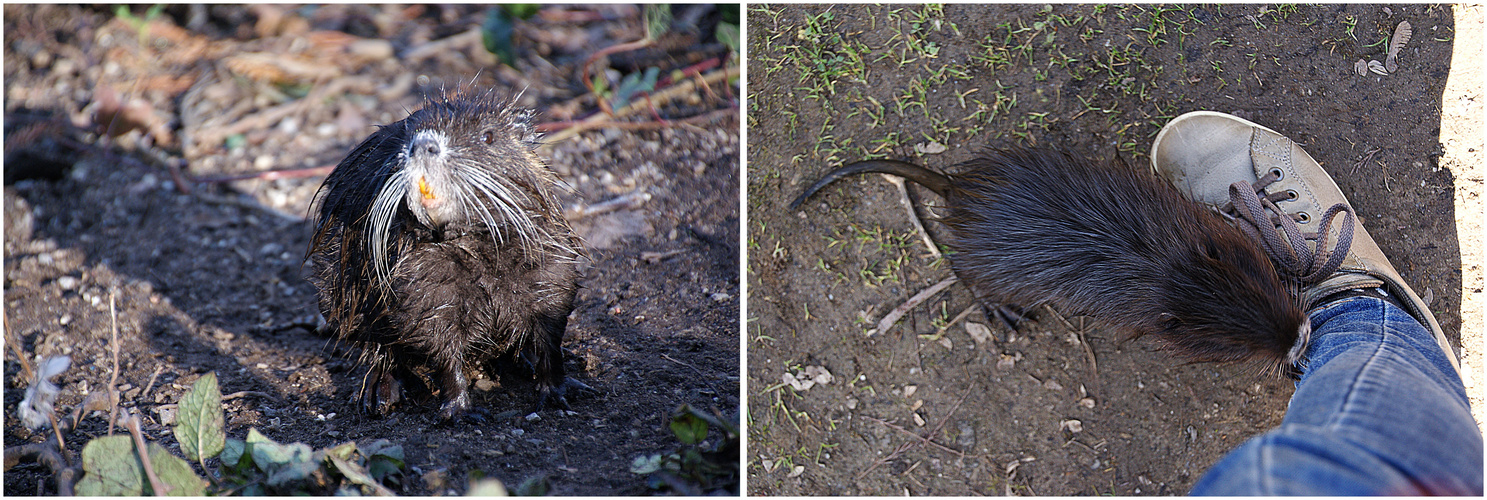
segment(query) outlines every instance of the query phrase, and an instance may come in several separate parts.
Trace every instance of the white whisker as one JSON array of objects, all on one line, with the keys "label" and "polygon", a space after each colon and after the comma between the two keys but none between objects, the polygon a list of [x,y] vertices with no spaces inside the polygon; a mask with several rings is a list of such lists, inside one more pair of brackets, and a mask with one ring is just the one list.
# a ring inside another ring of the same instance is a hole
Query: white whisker
[{"label": "white whisker", "polygon": [[367,239],[368,249],[372,258],[378,285],[391,293],[390,274],[390,266],[388,252],[389,238],[397,211],[406,197],[406,187],[409,181],[407,171],[399,169],[393,172],[384,182],[375,199],[366,224],[368,232]]}]

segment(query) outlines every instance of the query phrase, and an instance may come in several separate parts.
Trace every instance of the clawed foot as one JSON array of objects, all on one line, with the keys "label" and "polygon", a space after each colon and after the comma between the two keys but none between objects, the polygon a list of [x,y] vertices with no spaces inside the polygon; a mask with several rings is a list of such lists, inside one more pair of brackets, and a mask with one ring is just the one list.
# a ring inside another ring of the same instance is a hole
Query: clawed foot
[{"label": "clawed foot", "polygon": [[531,412],[535,413],[551,406],[565,410],[571,409],[566,398],[568,389],[574,389],[580,393],[597,394],[598,391],[585,384],[574,379],[565,377],[564,381],[555,387],[545,383],[539,385],[539,400]]},{"label": "clawed foot", "polygon": [[358,397],[364,412],[376,416],[386,416],[402,399],[402,383],[389,371],[373,370],[367,374]]},{"label": "clawed foot", "polygon": [[987,313],[989,317],[993,317],[1000,321],[1012,331],[1018,331],[1017,324],[1029,317],[1024,310],[1008,304],[991,304],[983,302],[983,308]]},{"label": "clawed foot", "polygon": [[472,406],[461,411],[456,411],[446,415],[445,411],[450,406],[447,402],[441,409],[441,422],[450,424],[457,423],[469,425],[483,425],[489,423],[491,417],[489,411],[483,408],[476,406]]}]

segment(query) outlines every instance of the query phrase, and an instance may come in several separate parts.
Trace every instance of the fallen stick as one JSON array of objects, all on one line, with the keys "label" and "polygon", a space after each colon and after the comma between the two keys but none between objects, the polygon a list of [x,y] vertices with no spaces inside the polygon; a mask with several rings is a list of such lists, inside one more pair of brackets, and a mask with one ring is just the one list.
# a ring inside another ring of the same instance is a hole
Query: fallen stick
[{"label": "fallen stick", "polygon": [[[549,148],[554,144],[569,139],[586,130],[607,127],[632,127],[643,124],[622,124],[614,122],[615,118],[630,116],[644,109],[649,109],[651,101],[669,102],[694,92],[698,84],[695,79],[686,79],[659,92],[651,94],[648,99],[638,100],[614,112],[613,116],[605,113],[597,113],[577,123],[563,121],[562,125],[572,125],[547,137],[542,148]],[[710,73],[703,78],[705,84],[714,84],[739,76],[738,67],[730,67]],[[649,127],[658,128],[670,126],[665,124],[645,124]],[[538,130],[551,129],[551,124],[538,125]],[[699,116],[713,116],[709,114]]]},{"label": "fallen stick", "polygon": [[867,331],[866,335],[871,336],[877,333],[885,332],[895,324],[904,314],[956,282],[957,278],[952,276],[920,292],[882,318],[875,329]]}]

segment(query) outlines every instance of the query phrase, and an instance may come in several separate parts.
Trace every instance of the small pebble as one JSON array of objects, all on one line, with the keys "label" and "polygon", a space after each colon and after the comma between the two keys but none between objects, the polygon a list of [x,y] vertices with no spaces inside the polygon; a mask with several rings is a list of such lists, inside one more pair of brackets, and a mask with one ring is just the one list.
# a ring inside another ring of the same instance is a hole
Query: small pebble
[{"label": "small pebble", "polygon": [[78,284],[78,279],[74,277],[70,276],[64,276],[57,279],[57,284],[65,290],[71,290],[76,288]]}]

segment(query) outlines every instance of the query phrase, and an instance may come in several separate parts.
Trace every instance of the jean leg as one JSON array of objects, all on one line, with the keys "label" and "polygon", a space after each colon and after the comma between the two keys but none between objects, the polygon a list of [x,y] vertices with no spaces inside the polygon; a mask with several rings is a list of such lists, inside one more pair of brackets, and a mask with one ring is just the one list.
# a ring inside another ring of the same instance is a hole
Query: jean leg
[{"label": "jean leg", "polygon": [[1310,313],[1315,332],[1308,354],[1308,364],[1280,427],[1250,440],[1223,458],[1198,481],[1192,493],[1196,495],[1341,495],[1388,494],[1483,495],[1483,440],[1472,417],[1463,384],[1431,333],[1401,309],[1376,298],[1358,297],[1329,304]]}]

